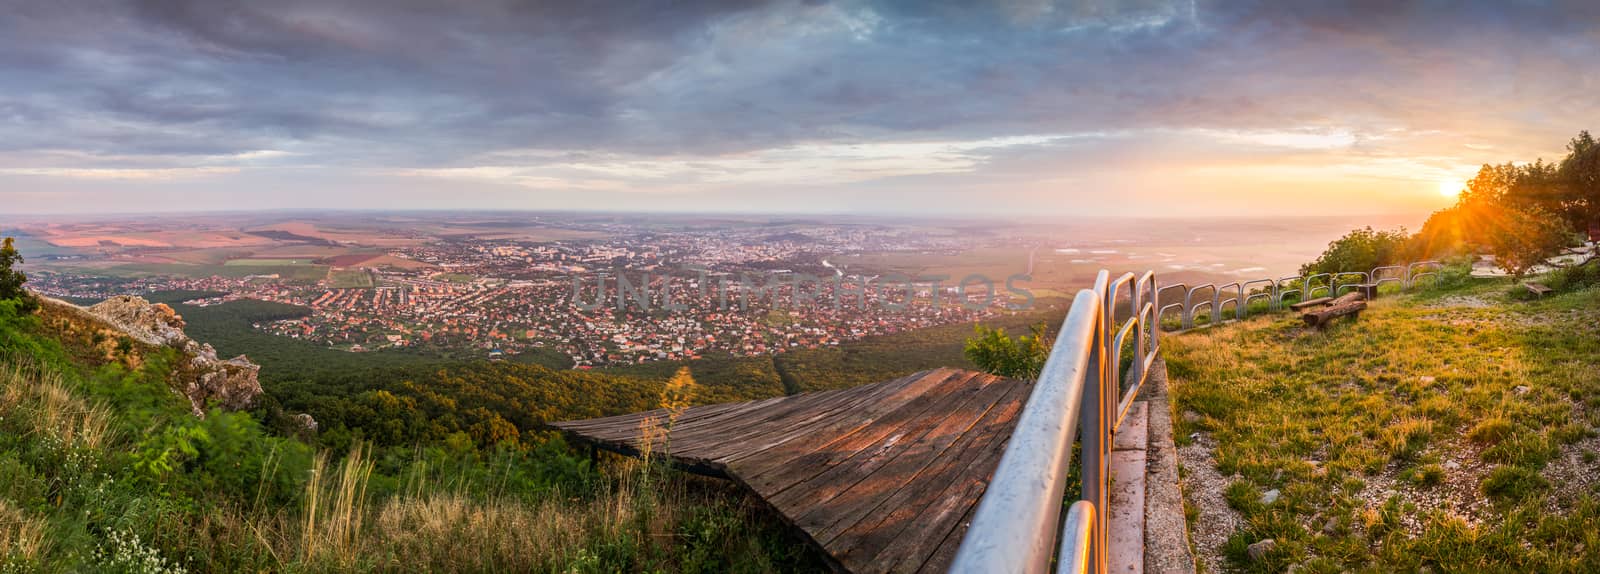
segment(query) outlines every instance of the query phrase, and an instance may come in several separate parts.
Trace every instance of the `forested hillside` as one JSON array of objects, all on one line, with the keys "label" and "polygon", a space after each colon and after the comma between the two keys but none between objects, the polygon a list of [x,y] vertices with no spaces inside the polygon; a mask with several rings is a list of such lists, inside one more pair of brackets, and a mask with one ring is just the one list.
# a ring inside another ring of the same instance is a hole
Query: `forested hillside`
[{"label": "forested hillside", "polygon": [[656,462],[606,457],[593,461],[552,435],[533,430],[538,420],[649,408],[661,400],[660,382],[510,364],[462,365],[454,369],[376,372],[365,382],[351,380],[351,395],[304,394],[336,427],[318,432],[306,428],[269,395],[254,411],[208,410],[203,418],[191,415],[189,401],[173,388],[182,362],[180,351],[116,336],[64,307],[15,298],[0,301],[0,572],[354,571],[583,572],[648,571],[818,571],[817,557],[757,505],[726,483],[682,475]]}]

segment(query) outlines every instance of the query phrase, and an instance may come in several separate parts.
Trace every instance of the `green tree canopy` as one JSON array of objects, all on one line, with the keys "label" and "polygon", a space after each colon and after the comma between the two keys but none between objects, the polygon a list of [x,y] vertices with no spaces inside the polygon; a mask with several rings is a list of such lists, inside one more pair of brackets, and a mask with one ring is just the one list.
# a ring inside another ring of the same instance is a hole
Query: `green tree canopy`
[{"label": "green tree canopy", "polygon": [[1316,260],[1301,267],[1300,271],[1303,277],[1321,273],[1331,273],[1351,271],[1368,271],[1376,267],[1400,263],[1405,257],[1405,249],[1411,237],[1403,228],[1391,231],[1381,231],[1366,227],[1357,229],[1330,243],[1328,248]]},{"label": "green tree canopy", "polygon": [[27,297],[27,292],[23,289],[23,285],[27,280],[26,274],[14,268],[23,262],[23,258],[15,248],[13,238],[7,237],[0,244],[0,300],[19,299]]}]

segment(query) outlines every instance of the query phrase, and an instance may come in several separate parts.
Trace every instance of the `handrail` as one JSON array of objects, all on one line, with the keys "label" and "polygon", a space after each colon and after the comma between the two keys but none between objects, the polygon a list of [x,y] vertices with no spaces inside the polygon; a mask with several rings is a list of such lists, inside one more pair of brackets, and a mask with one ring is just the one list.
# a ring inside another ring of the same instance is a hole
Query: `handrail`
[{"label": "handrail", "polygon": [[[1328,289],[1331,297],[1332,295],[1331,289],[1333,281],[1330,273],[1319,273],[1306,276],[1302,279],[1302,288],[1304,292],[1304,299],[1314,299],[1317,289]],[[1314,286],[1314,280],[1319,277],[1327,277],[1330,284],[1319,287]]]},{"label": "handrail", "polygon": [[1330,296],[1336,297],[1340,295],[1338,291],[1340,277],[1353,275],[1362,277],[1362,281],[1359,283],[1346,284],[1345,287],[1349,287],[1371,283],[1370,277],[1367,271],[1343,271],[1330,274]]},{"label": "handrail", "polygon": [[[1266,297],[1272,300],[1276,298],[1277,288],[1277,282],[1271,279],[1256,279],[1254,280],[1245,281],[1240,284],[1240,292],[1242,301],[1237,308],[1237,318],[1242,319],[1246,318],[1248,314],[1247,308],[1249,302],[1257,298]],[[1260,293],[1251,292],[1251,286],[1259,283],[1263,283],[1267,284],[1268,291]]]},{"label": "handrail", "polygon": [[[1436,280],[1438,273],[1443,267],[1443,263],[1435,260],[1428,260],[1412,263],[1406,267],[1406,278],[1403,288],[1409,289],[1415,286],[1417,280],[1426,277],[1432,277]],[[1420,273],[1416,273],[1417,269],[1423,267],[1430,268],[1434,271]]]},{"label": "handrail", "polygon": [[[1113,438],[1159,355],[1160,318],[1171,308],[1180,308],[1185,327],[1191,327],[1195,308],[1215,306],[1222,291],[1211,284],[1161,286],[1153,272],[1124,274],[1113,281],[1107,271],[1098,272],[1093,288],[1080,290],[1075,296],[1051,350],[952,562],[951,572],[1038,573],[1048,572],[1053,559],[1060,573],[1107,574],[1107,528],[1110,479],[1109,458]],[[1269,297],[1277,307],[1287,293],[1337,289],[1337,276],[1372,275],[1369,271],[1250,281],[1226,286],[1238,289],[1237,305],[1243,306],[1254,298]],[[1061,517],[1074,443],[1081,444],[1081,493]],[[1122,323],[1115,322],[1115,305],[1122,289],[1131,283],[1132,316]],[[1135,358],[1124,390],[1121,369],[1122,346],[1133,336]],[[1184,288],[1184,302],[1161,306],[1160,291],[1175,287]],[[1415,274],[1414,270],[1437,262],[1420,262],[1406,267],[1406,286],[1427,273]],[[1244,296],[1245,285],[1268,282],[1270,291]],[[1214,289],[1211,298],[1195,303],[1193,295],[1205,288]],[[1312,287],[1315,278],[1328,277],[1328,286]],[[1282,289],[1293,280],[1302,280],[1301,289]]]},{"label": "handrail", "polygon": [[[1244,293],[1242,284],[1236,281],[1219,286],[1213,295],[1212,318],[1209,324],[1216,324],[1223,321],[1223,306],[1230,301],[1235,303],[1235,314],[1238,315],[1238,309],[1242,302]],[[1221,299],[1221,293],[1231,288],[1236,291],[1235,297],[1225,300]]]},{"label": "handrail", "polygon": [[[1098,402],[1105,382],[1102,313],[1105,280],[1098,279],[1095,290],[1082,290],[1077,294],[1026,405],[1020,415],[992,479],[978,505],[951,567],[951,572],[1045,573],[1055,551],[1056,530],[1078,426],[1100,423],[1103,404]],[[1088,556],[1062,562],[1091,566],[1104,565],[1103,512],[1086,517],[1079,511],[1073,521],[1090,523],[1087,541],[1075,550]],[[1099,447],[1086,432],[1082,446],[1085,470],[1091,470],[1090,458],[1099,459]],[[1093,508],[1104,508],[1103,501],[1090,497],[1090,483],[1102,473],[1085,473],[1083,499]]]},{"label": "handrail", "polygon": [[[1199,304],[1190,304],[1195,293],[1203,289],[1209,288],[1213,290],[1213,297],[1217,293],[1217,289],[1213,283],[1206,283],[1190,288],[1186,293],[1184,301],[1185,310],[1183,320],[1183,324],[1184,328],[1193,328],[1193,310],[1199,307]],[[1202,304],[1210,305],[1211,301],[1202,301]],[[1214,315],[1216,311],[1213,305],[1210,309]]]}]

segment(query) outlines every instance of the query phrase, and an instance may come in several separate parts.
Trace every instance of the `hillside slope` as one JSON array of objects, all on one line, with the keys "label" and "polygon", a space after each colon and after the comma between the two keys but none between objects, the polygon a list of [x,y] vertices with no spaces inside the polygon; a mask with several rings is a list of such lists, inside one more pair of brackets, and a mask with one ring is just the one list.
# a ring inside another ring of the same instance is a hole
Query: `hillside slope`
[{"label": "hillside slope", "polygon": [[[183,571],[388,572],[437,571],[617,572],[813,571],[821,567],[815,555],[742,494],[722,483],[687,477],[657,464],[602,457],[598,466],[549,435],[517,432],[513,440],[474,440],[476,431],[494,438],[495,426],[451,428],[404,396],[372,391],[368,398],[395,406],[406,418],[376,417],[345,429],[336,449],[266,404],[249,411],[227,410],[227,394],[201,396],[205,417],[196,416],[189,383],[204,378],[187,343],[160,344],[70,307],[48,304],[32,315],[19,312],[18,301],[0,301],[0,572],[179,572]],[[634,407],[632,403],[599,407],[613,399],[538,367],[526,367],[517,384],[563,393],[544,404],[550,417]],[[370,439],[396,420],[430,429],[383,444]],[[631,392],[635,402],[647,403],[659,395],[659,383],[639,382]],[[467,399],[440,395],[438,405],[464,404]]]},{"label": "hillside slope", "polygon": [[1185,469],[1185,490],[1195,511],[1190,523],[1196,548],[1209,570],[1328,572],[1357,571],[1501,571],[1586,572],[1600,570],[1600,438],[1600,289],[1572,288],[1545,300],[1527,301],[1522,287],[1490,281],[1408,297],[1382,298],[1356,320],[1341,320],[1323,331],[1308,329],[1294,317],[1278,315],[1163,339],[1171,380],[1176,430]]}]

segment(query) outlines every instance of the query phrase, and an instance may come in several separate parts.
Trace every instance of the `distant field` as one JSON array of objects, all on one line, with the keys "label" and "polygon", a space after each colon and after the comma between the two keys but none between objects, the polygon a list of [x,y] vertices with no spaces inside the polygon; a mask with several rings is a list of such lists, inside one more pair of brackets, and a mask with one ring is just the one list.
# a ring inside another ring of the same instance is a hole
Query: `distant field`
[{"label": "distant field", "polygon": [[432,276],[431,278],[438,281],[445,281],[459,283],[471,283],[475,278],[470,275],[458,273],[440,273]]},{"label": "distant field", "polygon": [[337,269],[329,272],[327,280],[331,288],[368,288],[375,287],[371,274],[362,269]]},{"label": "distant field", "polygon": [[102,272],[116,276],[138,276],[163,275],[189,277],[200,277],[217,276],[238,278],[253,275],[278,275],[283,278],[291,280],[315,281],[324,279],[327,275],[329,267],[320,265],[196,265],[166,263],[132,263],[106,268]]},{"label": "distant field", "polygon": [[899,252],[875,253],[840,258],[852,273],[876,273],[881,274],[896,273],[915,276],[945,275],[955,281],[972,274],[984,275],[995,281],[1002,281],[1010,275],[1026,272],[1028,267],[1028,248],[976,248],[956,254]]},{"label": "distant field", "polygon": [[310,265],[314,264],[314,261],[310,259],[298,259],[248,258],[242,259],[232,259],[223,264],[229,266],[287,266]]}]

